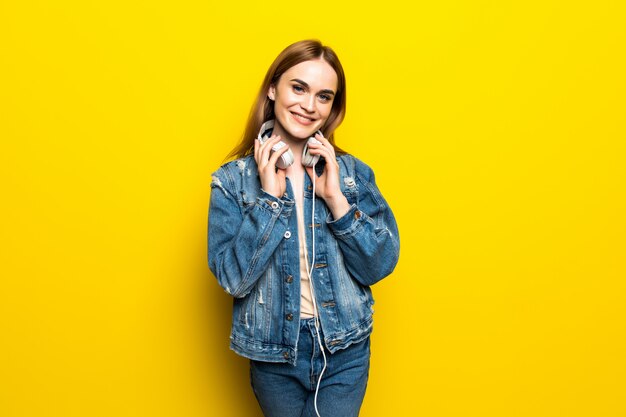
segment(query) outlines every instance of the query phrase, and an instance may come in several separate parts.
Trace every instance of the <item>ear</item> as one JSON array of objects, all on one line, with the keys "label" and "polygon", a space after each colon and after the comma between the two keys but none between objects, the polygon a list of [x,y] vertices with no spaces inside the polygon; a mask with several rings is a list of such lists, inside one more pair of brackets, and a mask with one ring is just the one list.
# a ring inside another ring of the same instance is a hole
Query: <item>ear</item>
[{"label": "ear", "polygon": [[274,85],[270,85],[267,96],[270,100],[274,101],[275,99],[275,87]]}]

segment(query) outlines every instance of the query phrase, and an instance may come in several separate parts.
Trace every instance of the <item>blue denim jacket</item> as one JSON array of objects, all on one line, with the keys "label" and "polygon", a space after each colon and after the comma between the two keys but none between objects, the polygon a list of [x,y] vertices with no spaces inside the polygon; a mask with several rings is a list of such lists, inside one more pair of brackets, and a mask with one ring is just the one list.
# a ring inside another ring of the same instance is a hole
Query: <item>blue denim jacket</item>
[{"label": "blue denim jacket", "polygon": [[[208,264],[219,283],[234,299],[230,348],[242,356],[259,361],[296,363],[300,312],[300,264],[297,219],[293,190],[288,178],[285,194],[279,199],[262,190],[255,159],[251,155],[222,165],[213,175],[208,228]],[[390,274],[396,266],[399,255],[399,239],[397,225],[391,210],[375,184],[373,170],[351,155],[338,156],[341,189],[351,206],[348,212],[339,219],[334,219],[322,199],[316,197],[314,225],[310,224],[312,204],[312,184],[306,173],[304,185],[304,211],[308,257],[312,260],[311,227],[315,227],[315,260],[311,278],[326,346],[331,353],[367,338],[372,330],[373,299],[370,286]],[[323,158],[316,167],[318,173],[323,172]]]}]

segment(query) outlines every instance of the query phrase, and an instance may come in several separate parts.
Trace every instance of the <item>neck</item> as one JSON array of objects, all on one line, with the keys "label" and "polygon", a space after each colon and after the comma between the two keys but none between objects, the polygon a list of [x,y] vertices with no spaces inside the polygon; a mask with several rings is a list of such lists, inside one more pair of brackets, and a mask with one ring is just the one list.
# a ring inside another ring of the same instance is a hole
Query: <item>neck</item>
[{"label": "neck", "polygon": [[272,132],[273,135],[281,135],[281,140],[289,146],[294,155],[295,163],[301,164],[301,158],[302,152],[306,143],[307,139],[302,139],[296,138],[291,135],[282,128],[279,123],[275,123],[274,128]]}]

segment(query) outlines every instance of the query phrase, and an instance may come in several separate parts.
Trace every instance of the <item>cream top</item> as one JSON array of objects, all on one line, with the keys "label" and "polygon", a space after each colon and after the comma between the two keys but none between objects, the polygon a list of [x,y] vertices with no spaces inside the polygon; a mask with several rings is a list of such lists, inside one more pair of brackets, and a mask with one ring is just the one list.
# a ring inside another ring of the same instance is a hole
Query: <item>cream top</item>
[{"label": "cream top", "polygon": [[[311,290],[309,274],[307,272],[307,264],[310,268],[307,251],[306,238],[304,207],[303,200],[303,192],[304,175],[295,175],[290,177],[295,199],[298,229],[299,249],[300,279],[301,294],[300,303],[300,318],[311,318],[315,316],[315,312]],[[292,177],[301,177],[296,179]]]},{"label": "cream top", "polygon": [[[310,318],[314,317],[314,307],[310,284],[310,278],[307,269],[307,265],[310,267],[308,259],[307,252],[304,215],[302,205],[303,204],[296,201],[296,209],[298,217],[298,233],[300,249],[300,277],[301,291],[300,314],[300,318]],[[302,196],[300,198],[302,201]]]}]

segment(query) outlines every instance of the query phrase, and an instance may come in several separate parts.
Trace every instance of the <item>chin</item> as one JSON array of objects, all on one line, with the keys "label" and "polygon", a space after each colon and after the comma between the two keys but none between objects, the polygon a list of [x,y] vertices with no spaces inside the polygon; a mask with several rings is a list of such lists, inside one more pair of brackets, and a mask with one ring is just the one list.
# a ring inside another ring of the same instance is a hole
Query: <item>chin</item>
[{"label": "chin", "polygon": [[314,135],[317,130],[318,129],[316,129],[312,131],[306,130],[308,131],[303,131],[301,130],[297,132],[294,131],[292,135],[296,138],[303,140],[305,140],[309,138]]},{"label": "chin", "polygon": [[302,125],[295,121],[289,120],[287,124],[281,123],[281,124],[286,131],[295,138],[305,140],[314,135],[321,127],[318,121],[315,122],[309,126]]}]

